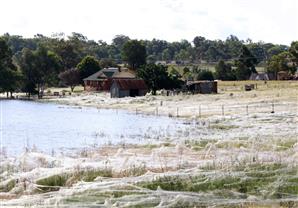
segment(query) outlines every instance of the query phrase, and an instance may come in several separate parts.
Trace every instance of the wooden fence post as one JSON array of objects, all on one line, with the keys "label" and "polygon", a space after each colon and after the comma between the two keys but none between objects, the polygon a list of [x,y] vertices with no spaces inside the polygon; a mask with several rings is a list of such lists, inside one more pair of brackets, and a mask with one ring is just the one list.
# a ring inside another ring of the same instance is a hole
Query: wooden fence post
[{"label": "wooden fence post", "polygon": [[276,112],[274,110],[274,102],[272,102],[272,109],[271,113],[272,113]]},{"label": "wooden fence post", "polygon": [[156,116],[158,116],[158,107],[156,107]]},{"label": "wooden fence post", "polygon": [[199,118],[201,118],[201,105],[199,105]]},{"label": "wooden fence post", "polygon": [[224,105],[222,105],[222,116],[224,116]]},{"label": "wooden fence post", "polygon": [[177,106],[177,111],[176,114],[178,118],[179,116],[179,108]]},{"label": "wooden fence post", "polygon": [[246,113],[248,116],[248,105],[246,105]]}]

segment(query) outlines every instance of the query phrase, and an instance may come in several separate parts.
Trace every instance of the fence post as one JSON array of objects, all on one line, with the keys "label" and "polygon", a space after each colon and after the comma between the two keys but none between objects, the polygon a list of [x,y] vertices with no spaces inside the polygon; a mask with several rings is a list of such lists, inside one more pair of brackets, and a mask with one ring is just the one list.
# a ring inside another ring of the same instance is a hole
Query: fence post
[{"label": "fence post", "polygon": [[158,116],[158,107],[156,107],[156,116]]},{"label": "fence post", "polygon": [[136,116],[138,112],[137,111],[137,107],[136,110]]},{"label": "fence post", "polygon": [[224,105],[222,105],[222,116],[224,116]]},{"label": "fence post", "polygon": [[176,113],[178,118],[179,116],[179,108],[177,106],[177,112]]},{"label": "fence post", "polygon": [[201,118],[201,105],[199,105],[199,118]]},{"label": "fence post", "polygon": [[246,105],[246,113],[248,116],[248,105]]},{"label": "fence post", "polygon": [[274,110],[274,102],[272,102],[272,109],[271,113],[272,113],[276,112]]}]

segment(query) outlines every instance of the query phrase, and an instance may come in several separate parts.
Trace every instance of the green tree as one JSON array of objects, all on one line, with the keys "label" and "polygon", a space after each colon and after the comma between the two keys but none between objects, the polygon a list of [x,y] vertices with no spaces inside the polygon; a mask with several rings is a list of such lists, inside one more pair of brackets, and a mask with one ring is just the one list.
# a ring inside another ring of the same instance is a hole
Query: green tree
[{"label": "green tree", "polygon": [[231,64],[227,64],[222,60],[221,59],[215,67],[215,77],[216,79],[225,80],[235,80],[236,78],[232,69],[232,68]]},{"label": "green tree", "polygon": [[141,41],[135,40],[129,40],[131,41],[127,41],[123,46],[121,54],[123,60],[127,62],[132,69],[135,70],[146,63],[146,49],[144,45]]},{"label": "green tree", "polygon": [[197,80],[207,80],[211,81],[214,80],[214,77],[212,72],[211,71],[203,70],[199,72],[197,76]]},{"label": "green tree", "polygon": [[293,62],[296,67],[298,67],[298,41],[294,41],[293,43],[292,41],[290,48],[289,47],[289,52],[291,53],[293,58],[292,59]]},{"label": "green tree", "polygon": [[283,52],[277,55],[272,56],[269,60],[266,67],[267,71],[272,73],[276,76],[274,77],[277,78],[277,73],[280,71],[287,71],[291,73],[294,73],[296,69],[296,68],[293,63],[293,56],[290,52],[286,51],[287,52]]},{"label": "green tree", "polygon": [[81,83],[83,79],[95,73],[101,69],[100,64],[100,63],[97,59],[92,56],[86,56],[86,57],[81,60],[81,61],[77,66],[77,68],[80,72],[80,77]]},{"label": "green tree", "polygon": [[58,75],[61,68],[61,62],[58,56],[53,52],[48,50],[43,46],[39,46],[37,50],[32,52],[32,51],[28,49],[24,49],[19,65],[21,69],[22,73],[24,77],[24,90],[30,94],[35,91],[35,88],[37,88],[37,93],[39,98],[42,98],[45,87],[59,84],[58,83]]},{"label": "green tree", "polygon": [[150,64],[146,64],[148,65],[143,65],[137,72],[137,76],[143,79],[146,83],[149,88],[152,92],[153,95],[156,95],[156,91],[160,89],[170,89],[177,88],[181,87],[181,81],[177,78],[179,77],[173,76],[168,74],[167,66],[162,65]]},{"label": "green tree", "polygon": [[237,80],[245,80],[249,78],[251,74],[252,73],[256,73],[255,65],[259,62],[258,61],[244,44],[242,46],[239,57],[238,58],[235,62],[236,67],[235,73]]},{"label": "green tree", "polygon": [[0,92],[10,92],[12,96],[12,92],[16,90],[18,82],[20,77],[16,67],[12,62],[12,53],[6,42],[3,38],[0,38]]}]

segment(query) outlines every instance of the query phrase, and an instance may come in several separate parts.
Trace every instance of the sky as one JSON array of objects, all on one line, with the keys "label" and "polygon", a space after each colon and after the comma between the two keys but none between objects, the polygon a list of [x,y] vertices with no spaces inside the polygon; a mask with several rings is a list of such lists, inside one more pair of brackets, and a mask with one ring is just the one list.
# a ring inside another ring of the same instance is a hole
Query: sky
[{"label": "sky", "polygon": [[249,38],[255,41],[262,41],[288,45],[294,40],[298,40],[298,0],[1,0],[0,25],[0,34],[8,33],[12,35],[20,35],[24,37],[32,37],[37,33],[50,36],[54,33],[64,33],[69,36],[72,32],[81,33],[86,36],[91,40],[102,40],[110,43],[113,38],[117,35],[122,34],[126,35],[133,39],[146,39],[151,40],[154,38],[170,41],[179,41],[183,39],[190,41],[196,36],[202,36],[208,39],[224,39],[232,34],[243,40]]}]

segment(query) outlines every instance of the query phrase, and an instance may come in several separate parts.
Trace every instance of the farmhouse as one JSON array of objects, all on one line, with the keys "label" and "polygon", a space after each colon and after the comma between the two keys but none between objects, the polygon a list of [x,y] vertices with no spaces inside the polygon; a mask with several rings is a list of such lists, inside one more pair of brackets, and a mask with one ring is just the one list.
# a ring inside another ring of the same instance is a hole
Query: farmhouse
[{"label": "farmhouse", "polygon": [[84,84],[84,90],[89,91],[109,91],[111,87],[112,83],[114,79],[135,79],[135,73],[130,70],[126,68],[105,68],[101,70],[84,79],[83,78]]},{"label": "farmhouse", "polygon": [[193,93],[199,93],[206,94],[217,93],[217,82],[215,81],[188,81],[186,85],[187,89]]},{"label": "farmhouse", "polygon": [[148,88],[144,81],[145,80],[137,79],[114,79],[111,87],[110,92],[112,98],[118,98],[130,96],[131,97],[139,96],[143,96],[148,92]]}]

